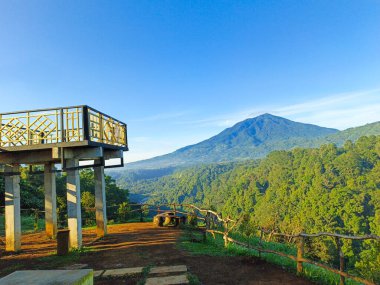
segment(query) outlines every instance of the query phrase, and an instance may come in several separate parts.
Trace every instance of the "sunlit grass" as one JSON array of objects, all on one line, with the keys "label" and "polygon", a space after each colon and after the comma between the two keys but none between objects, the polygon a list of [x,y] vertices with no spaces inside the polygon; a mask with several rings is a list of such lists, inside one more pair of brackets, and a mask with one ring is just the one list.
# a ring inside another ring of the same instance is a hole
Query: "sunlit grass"
[{"label": "sunlit grass", "polygon": [[[22,233],[31,233],[35,231],[35,219],[34,215],[22,215],[21,218],[21,225]],[[4,236],[5,234],[5,217],[4,215],[0,215],[0,236]],[[39,218],[37,223],[38,227],[37,226],[37,231],[40,231],[45,229],[45,220],[40,218]]]},{"label": "sunlit grass", "polygon": [[[227,248],[224,247],[224,241],[222,235],[215,235],[215,239],[210,235],[207,236],[206,242],[202,243],[192,243],[189,238],[189,234],[186,230],[181,238],[178,246],[182,249],[186,250],[193,254],[198,255],[221,256],[250,256],[263,259],[268,262],[279,266],[296,275],[296,262],[288,258],[269,253],[261,253],[261,256],[258,251],[253,249],[249,249],[232,243],[229,243]],[[339,284],[339,276],[327,270],[311,264],[304,263],[303,266],[304,267],[303,276],[308,279],[319,284],[334,285]],[[297,250],[295,246],[279,243],[262,241],[262,247],[264,248],[284,253],[295,256]],[[249,243],[253,246],[259,246],[259,238],[255,237],[244,237],[234,233],[231,237],[237,240],[244,242]],[[362,283],[347,279],[346,282],[347,285],[358,285]]]}]

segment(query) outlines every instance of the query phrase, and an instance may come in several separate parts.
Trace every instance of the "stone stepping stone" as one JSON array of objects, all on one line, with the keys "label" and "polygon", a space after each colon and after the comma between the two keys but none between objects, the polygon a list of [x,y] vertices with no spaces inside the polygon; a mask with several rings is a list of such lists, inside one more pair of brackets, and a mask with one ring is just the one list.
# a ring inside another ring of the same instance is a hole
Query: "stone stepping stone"
[{"label": "stone stepping stone", "polygon": [[149,274],[154,274],[169,273],[186,272],[187,272],[187,266],[185,265],[177,265],[175,266],[168,266],[154,267],[150,270]]},{"label": "stone stepping stone", "polygon": [[49,285],[53,284],[57,285],[80,284],[93,284],[93,269],[82,269],[80,270],[34,270],[16,271],[0,280],[0,285],[20,284],[37,285]]},{"label": "stone stepping stone", "polygon": [[89,264],[73,264],[71,265],[67,265],[69,266],[62,267],[62,269],[67,270],[72,270],[84,269],[89,266],[87,265]]},{"label": "stone stepping stone", "polygon": [[104,270],[97,270],[96,272],[95,270],[93,274],[94,278],[100,277],[105,271],[106,270]]},{"label": "stone stepping stone", "polygon": [[189,284],[189,281],[186,274],[182,274],[184,275],[169,276],[163,277],[155,277],[147,278],[146,281],[145,285],[174,285],[185,284]]},{"label": "stone stepping stone", "polygon": [[142,273],[143,267],[137,267],[133,268],[123,268],[106,270],[102,275],[102,277],[110,277],[115,276],[115,277],[127,275],[140,274]]}]

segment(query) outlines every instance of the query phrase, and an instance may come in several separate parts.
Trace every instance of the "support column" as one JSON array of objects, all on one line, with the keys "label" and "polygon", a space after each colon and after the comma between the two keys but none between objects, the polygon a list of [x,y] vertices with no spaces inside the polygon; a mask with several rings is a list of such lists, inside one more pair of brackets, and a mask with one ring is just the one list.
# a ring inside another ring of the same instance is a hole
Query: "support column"
[{"label": "support column", "polygon": [[[68,223],[68,227],[70,231],[70,248],[82,248],[82,232],[81,209],[80,181],[79,170],[67,170],[67,207]],[[80,162],[76,159],[70,159],[66,161],[66,168],[78,167]]]},{"label": "support column", "polygon": [[[20,200],[20,174],[5,176],[5,225],[6,245],[5,250],[15,252],[21,250],[21,223]],[[11,173],[12,172],[19,172],[19,166],[10,166],[6,165],[5,168],[5,172]]]},{"label": "support column", "polygon": [[98,167],[94,167],[95,189],[95,201],[96,215],[97,235],[98,237],[102,237],[107,234],[107,223],[106,204],[105,183],[104,170],[104,166],[96,166]]},{"label": "support column", "polygon": [[54,163],[46,163],[44,169],[44,178],[45,200],[45,225],[46,233],[49,238],[55,238],[57,233],[57,222],[56,199],[56,176],[54,172],[53,173],[54,167]]}]

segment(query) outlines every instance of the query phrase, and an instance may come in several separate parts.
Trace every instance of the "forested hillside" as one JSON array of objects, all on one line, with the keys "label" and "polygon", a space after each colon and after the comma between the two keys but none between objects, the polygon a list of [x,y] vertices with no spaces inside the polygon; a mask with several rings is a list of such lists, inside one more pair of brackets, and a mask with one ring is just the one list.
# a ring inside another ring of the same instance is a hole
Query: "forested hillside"
[{"label": "forested hillside", "polygon": [[[193,203],[220,211],[224,216],[228,215],[234,218],[244,214],[250,225],[244,230],[248,233],[254,230],[257,225],[273,230],[288,233],[306,232],[311,233],[324,231],[356,235],[371,234],[380,234],[380,137],[371,136],[361,138],[355,143],[348,141],[340,148],[332,144],[325,145],[315,149],[295,149],[291,151],[275,151],[259,162],[252,161],[239,164],[220,164],[197,167],[160,178],[142,181],[129,189],[133,192],[150,193],[152,202]],[[369,242],[355,246],[354,250],[344,253],[349,259],[350,266],[361,272],[365,276],[371,274],[380,280],[380,272],[377,265],[380,264],[380,247]],[[330,262],[331,241],[322,241],[313,245],[315,254],[324,261]],[[366,269],[371,268],[371,272]]]}]

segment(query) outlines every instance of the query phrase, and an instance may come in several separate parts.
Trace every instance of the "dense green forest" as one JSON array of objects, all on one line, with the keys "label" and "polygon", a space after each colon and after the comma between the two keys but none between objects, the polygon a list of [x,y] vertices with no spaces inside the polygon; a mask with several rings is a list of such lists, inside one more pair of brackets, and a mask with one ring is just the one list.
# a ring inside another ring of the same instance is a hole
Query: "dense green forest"
[{"label": "dense green forest", "polygon": [[[341,148],[331,143],[314,149],[295,149],[291,151],[277,151],[270,153],[264,160],[233,164],[216,164],[197,167],[177,172],[171,175],[155,179],[141,180],[130,185],[131,193],[150,194],[150,201],[155,202],[195,203],[206,208],[212,208],[233,219],[245,214],[246,224],[243,230],[248,234],[253,233],[258,226],[285,233],[297,233],[301,232],[314,233],[323,231],[354,235],[375,234],[380,235],[380,136],[361,137],[355,144],[348,140]],[[344,248],[348,263],[347,267],[362,275],[380,282],[380,242],[363,242],[345,243]],[[323,239],[309,244],[309,252],[325,262],[334,263],[334,242],[330,239]]]},{"label": "dense green forest", "polygon": [[[30,174],[29,168],[23,167],[21,169],[20,190],[22,214],[27,215],[32,213],[31,209],[44,210],[44,201],[43,174]],[[107,175],[105,176],[106,188],[107,212],[109,219],[120,219],[125,216],[125,212],[128,208],[129,198],[129,192],[117,186],[114,179]],[[92,209],[95,207],[94,184],[94,174],[92,170],[87,169],[80,171],[81,196],[82,212],[82,216],[84,224],[90,225],[95,222],[95,214]],[[56,179],[57,191],[57,208],[59,224],[63,227],[67,221],[66,216],[67,199],[66,198],[66,174],[58,174]],[[0,206],[4,206],[4,177],[0,176]],[[41,171],[40,167],[34,167],[33,172]]]}]

